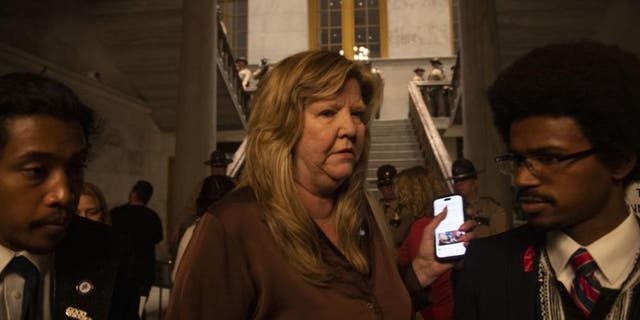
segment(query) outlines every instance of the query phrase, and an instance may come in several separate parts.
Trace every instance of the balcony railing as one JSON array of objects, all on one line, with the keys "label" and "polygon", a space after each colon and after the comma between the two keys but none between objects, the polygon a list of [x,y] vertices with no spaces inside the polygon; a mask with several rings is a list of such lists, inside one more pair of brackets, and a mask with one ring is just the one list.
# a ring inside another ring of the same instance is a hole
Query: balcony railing
[{"label": "balcony railing", "polygon": [[[451,165],[451,158],[445,146],[437,127],[426,103],[421,89],[417,82],[411,81],[408,87],[410,108],[409,109],[409,118],[414,128],[426,163],[425,164],[428,168],[432,168],[437,175],[440,181],[442,181],[452,193],[453,188],[452,181],[447,179]],[[445,84],[437,84],[442,86]]]}]

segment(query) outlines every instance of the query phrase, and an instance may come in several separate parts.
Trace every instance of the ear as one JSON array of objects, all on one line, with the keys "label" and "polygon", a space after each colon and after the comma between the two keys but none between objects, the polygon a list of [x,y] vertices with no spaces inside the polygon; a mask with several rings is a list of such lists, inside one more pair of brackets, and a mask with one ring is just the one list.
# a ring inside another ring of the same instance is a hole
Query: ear
[{"label": "ear", "polygon": [[635,167],[637,162],[637,156],[635,152],[624,152],[626,153],[621,153],[619,158],[615,162],[612,166],[611,171],[613,180],[620,181],[627,177]]}]

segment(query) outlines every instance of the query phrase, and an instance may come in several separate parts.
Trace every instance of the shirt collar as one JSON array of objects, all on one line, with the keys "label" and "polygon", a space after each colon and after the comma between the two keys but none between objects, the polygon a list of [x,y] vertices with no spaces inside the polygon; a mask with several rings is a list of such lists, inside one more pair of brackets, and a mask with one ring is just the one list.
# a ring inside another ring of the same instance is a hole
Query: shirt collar
[{"label": "shirt collar", "polygon": [[[629,214],[627,218],[618,226],[602,237],[585,247],[594,259],[603,275],[609,283],[616,283],[621,281],[620,278],[627,275],[625,271],[629,265],[634,263],[637,254],[640,247],[640,227],[637,219],[634,214]],[[555,230],[547,233],[547,251],[551,265],[556,272],[567,267],[571,256],[581,246],[571,238],[563,232]]]},{"label": "shirt collar", "polygon": [[2,272],[12,259],[16,256],[23,256],[33,263],[41,274],[45,274],[48,270],[51,254],[34,254],[26,251],[22,251],[16,252],[0,244],[0,273]]}]

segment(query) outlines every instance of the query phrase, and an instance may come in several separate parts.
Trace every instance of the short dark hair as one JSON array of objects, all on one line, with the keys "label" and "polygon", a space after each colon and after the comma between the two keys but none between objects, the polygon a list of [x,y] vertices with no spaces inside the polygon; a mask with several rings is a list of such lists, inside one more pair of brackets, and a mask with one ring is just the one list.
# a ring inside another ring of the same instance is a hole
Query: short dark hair
[{"label": "short dark hair", "polygon": [[87,149],[90,149],[92,137],[99,131],[99,119],[96,113],[81,102],[70,88],[59,82],[40,75],[29,73],[11,73],[0,76],[0,150],[7,144],[8,134],[6,127],[6,121],[14,117],[40,115],[47,115],[65,121],[76,123],[81,127],[87,144]]},{"label": "short dark hair", "polygon": [[132,192],[136,194],[136,198],[140,201],[141,201],[145,204],[147,204],[150,200],[153,194],[153,187],[151,183],[145,180],[140,180],[135,183],[135,184],[132,189]]},{"label": "short dark hair", "polygon": [[[617,46],[603,44],[591,41],[548,45],[535,49],[517,60],[500,74],[489,90],[489,97],[495,124],[504,141],[508,144],[511,124],[516,121],[533,116],[570,117],[574,119],[582,132],[596,150],[601,160],[609,166],[615,165],[621,156],[633,151],[640,162],[640,69],[640,61],[637,56],[624,51]],[[638,163],[624,181],[625,186],[640,177],[640,170]]]}]

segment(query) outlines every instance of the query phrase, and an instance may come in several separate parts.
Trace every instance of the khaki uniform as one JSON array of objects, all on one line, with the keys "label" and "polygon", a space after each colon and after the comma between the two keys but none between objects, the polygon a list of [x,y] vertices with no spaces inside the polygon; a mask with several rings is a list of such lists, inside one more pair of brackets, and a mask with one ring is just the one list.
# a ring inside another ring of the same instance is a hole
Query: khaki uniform
[{"label": "khaki uniform", "polygon": [[509,216],[504,208],[494,199],[490,197],[481,197],[473,203],[466,203],[467,209],[473,212],[473,218],[478,224],[474,230],[477,239],[497,234],[508,230],[510,226]]},{"label": "khaki uniform", "polygon": [[415,220],[415,217],[411,214],[399,208],[397,200],[387,201],[380,199],[380,204],[384,211],[386,220],[389,229],[391,233],[394,245],[395,245],[396,249],[400,247],[407,236],[408,236],[411,226]]}]

